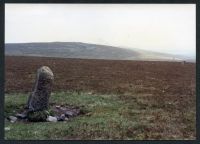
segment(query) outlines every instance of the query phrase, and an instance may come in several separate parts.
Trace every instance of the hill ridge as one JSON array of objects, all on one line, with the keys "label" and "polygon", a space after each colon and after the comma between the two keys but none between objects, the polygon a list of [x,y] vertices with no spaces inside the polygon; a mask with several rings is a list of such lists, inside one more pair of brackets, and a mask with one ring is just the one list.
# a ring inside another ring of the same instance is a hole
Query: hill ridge
[{"label": "hill ridge", "polygon": [[123,48],[114,46],[111,46],[99,44],[95,44],[80,42],[60,42],[54,41],[56,42],[40,42],[18,43],[6,43],[5,46],[5,55],[12,56],[30,56],[51,57],[71,58],[92,59],[98,59],[119,60],[149,60],[174,61],[180,61],[185,60],[184,57],[168,54],[158,52],[154,52],[145,50]]}]

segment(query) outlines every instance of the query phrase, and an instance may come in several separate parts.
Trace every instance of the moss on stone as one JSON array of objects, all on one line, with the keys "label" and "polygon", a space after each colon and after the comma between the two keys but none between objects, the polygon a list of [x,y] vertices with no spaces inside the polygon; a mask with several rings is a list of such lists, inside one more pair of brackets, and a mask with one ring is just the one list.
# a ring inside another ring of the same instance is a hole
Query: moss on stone
[{"label": "moss on stone", "polygon": [[47,118],[49,114],[50,113],[46,110],[41,111],[29,112],[27,115],[28,120],[30,121],[37,122],[46,121]]}]

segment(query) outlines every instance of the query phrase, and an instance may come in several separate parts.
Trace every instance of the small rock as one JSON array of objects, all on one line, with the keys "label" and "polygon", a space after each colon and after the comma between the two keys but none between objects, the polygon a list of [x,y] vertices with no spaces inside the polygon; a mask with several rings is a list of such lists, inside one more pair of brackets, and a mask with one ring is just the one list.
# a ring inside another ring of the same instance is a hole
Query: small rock
[{"label": "small rock", "polygon": [[67,108],[61,107],[59,108],[63,111],[67,110],[65,109]]},{"label": "small rock", "polygon": [[8,119],[9,119],[11,123],[13,123],[17,121],[17,117],[13,116],[9,116]]},{"label": "small rock", "polygon": [[71,111],[66,111],[65,114],[66,117],[72,117],[73,116],[73,112]]},{"label": "small rock", "polygon": [[68,121],[70,119],[68,118],[66,116],[64,121]]},{"label": "small rock", "polygon": [[21,114],[17,113],[19,114],[16,114],[16,117],[22,119],[26,119],[27,117],[27,115],[23,113]]},{"label": "small rock", "polygon": [[57,118],[52,116],[48,116],[47,121],[50,122],[57,122]]},{"label": "small rock", "polygon": [[59,121],[63,121],[60,117],[56,116],[58,122]]},{"label": "small rock", "polygon": [[63,114],[59,117],[64,120],[65,118],[65,114]]},{"label": "small rock", "polygon": [[5,131],[9,131],[10,129],[10,127],[5,127]]},{"label": "small rock", "polygon": [[92,92],[88,92],[89,95],[92,95],[94,93]]},{"label": "small rock", "polygon": [[59,121],[65,121],[65,114],[62,114],[61,116],[56,119]]},{"label": "small rock", "polygon": [[58,109],[62,106],[57,105],[59,106],[56,106],[57,110]]}]

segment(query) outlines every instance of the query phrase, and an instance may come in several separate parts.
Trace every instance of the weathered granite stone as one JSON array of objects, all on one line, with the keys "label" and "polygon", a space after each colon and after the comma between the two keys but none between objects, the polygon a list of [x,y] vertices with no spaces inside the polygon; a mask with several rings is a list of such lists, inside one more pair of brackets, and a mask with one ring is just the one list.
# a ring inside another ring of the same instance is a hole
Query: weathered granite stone
[{"label": "weathered granite stone", "polygon": [[35,84],[33,88],[33,90],[30,96],[29,97],[27,104],[28,111],[40,111],[48,109],[49,101],[49,99],[51,92],[54,76],[53,73],[50,68],[46,66],[42,66],[42,67],[38,69],[36,79]]}]

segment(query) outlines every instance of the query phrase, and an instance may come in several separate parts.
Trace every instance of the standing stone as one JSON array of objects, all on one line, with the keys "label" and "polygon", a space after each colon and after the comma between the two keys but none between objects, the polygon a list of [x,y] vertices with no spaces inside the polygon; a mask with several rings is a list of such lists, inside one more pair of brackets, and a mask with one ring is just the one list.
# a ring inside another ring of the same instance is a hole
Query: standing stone
[{"label": "standing stone", "polygon": [[54,77],[53,73],[50,68],[46,66],[43,66],[37,70],[37,74],[35,84],[33,88],[33,90],[31,94],[28,99],[27,105],[28,111],[33,111],[31,112],[37,111],[41,111],[47,109],[48,109],[49,103],[49,99],[51,92]]}]

